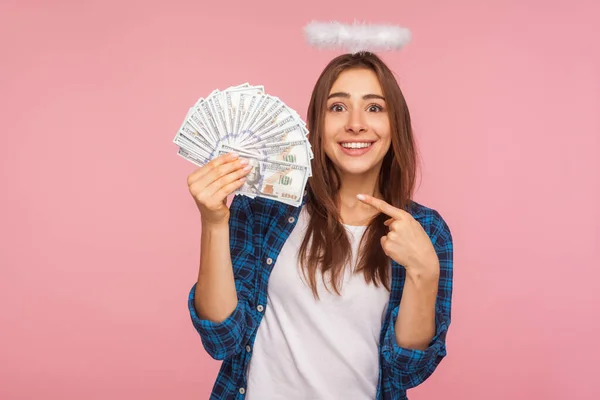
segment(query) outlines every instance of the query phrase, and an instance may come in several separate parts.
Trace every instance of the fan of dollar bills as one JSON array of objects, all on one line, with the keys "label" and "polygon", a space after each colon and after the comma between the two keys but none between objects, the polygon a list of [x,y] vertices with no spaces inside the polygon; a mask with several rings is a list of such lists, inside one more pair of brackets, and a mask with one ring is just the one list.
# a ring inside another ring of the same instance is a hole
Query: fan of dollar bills
[{"label": "fan of dollar bills", "polygon": [[201,98],[189,110],[173,141],[179,146],[178,155],[199,166],[203,166],[211,160],[225,153],[236,152],[248,160],[253,168],[246,177],[246,183],[234,193],[253,197],[265,197],[298,207],[301,203],[307,181],[311,174],[311,161],[313,154],[307,138],[308,131],[304,122],[297,113],[278,98],[265,93],[263,86],[255,86],[245,83],[238,86],[232,86],[223,91],[215,90],[205,98]]}]

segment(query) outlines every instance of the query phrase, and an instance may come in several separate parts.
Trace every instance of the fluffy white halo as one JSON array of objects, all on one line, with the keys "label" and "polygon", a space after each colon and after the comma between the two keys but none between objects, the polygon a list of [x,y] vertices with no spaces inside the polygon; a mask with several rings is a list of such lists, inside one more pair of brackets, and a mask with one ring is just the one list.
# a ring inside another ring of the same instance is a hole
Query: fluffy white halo
[{"label": "fluffy white halo", "polygon": [[394,25],[370,24],[354,22],[353,24],[345,24],[337,21],[327,22],[323,22],[313,21],[306,25],[304,29],[305,36],[307,43],[313,47],[323,49],[343,49],[352,53],[356,53],[362,51],[374,52],[398,50],[405,46],[411,40],[411,33],[409,29]]}]

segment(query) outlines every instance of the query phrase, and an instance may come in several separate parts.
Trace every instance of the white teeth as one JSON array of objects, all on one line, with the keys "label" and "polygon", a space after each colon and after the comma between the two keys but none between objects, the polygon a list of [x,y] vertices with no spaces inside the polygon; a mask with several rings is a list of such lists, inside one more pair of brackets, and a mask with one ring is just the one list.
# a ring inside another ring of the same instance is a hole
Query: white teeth
[{"label": "white teeth", "polygon": [[358,149],[359,148],[366,148],[370,146],[372,144],[370,143],[361,143],[354,142],[350,143],[341,143],[341,147],[342,146],[346,148]]}]

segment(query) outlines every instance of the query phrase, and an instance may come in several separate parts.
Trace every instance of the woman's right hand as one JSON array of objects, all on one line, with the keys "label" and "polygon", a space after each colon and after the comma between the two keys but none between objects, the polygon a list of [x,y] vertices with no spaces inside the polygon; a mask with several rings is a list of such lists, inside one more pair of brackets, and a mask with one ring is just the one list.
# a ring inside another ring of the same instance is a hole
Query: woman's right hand
[{"label": "woman's right hand", "polygon": [[196,203],[201,214],[202,222],[217,225],[228,223],[229,215],[229,210],[226,204],[227,197],[244,184],[246,175],[250,172],[251,168],[248,164],[248,160],[239,158],[239,154],[229,153],[220,156],[212,160],[204,166],[199,168],[188,176],[187,180],[189,189]]}]

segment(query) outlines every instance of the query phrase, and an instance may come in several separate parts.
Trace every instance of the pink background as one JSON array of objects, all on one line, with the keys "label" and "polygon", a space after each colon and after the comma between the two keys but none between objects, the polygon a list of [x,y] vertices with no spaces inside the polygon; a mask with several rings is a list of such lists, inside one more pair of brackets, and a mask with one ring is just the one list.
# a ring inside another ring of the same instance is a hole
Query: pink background
[{"label": "pink background", "polygon": [[187,191],[186,178],[195,166],[178,157],[172,139],[189,106],[212,90],[248,81],[265,86],[304,116],[311,89],[321,69],[338,52],[320,52],[306,47],[300,30],[310,19],[399,23],[410,28],[415,38],[403,52],[383,55],[398,76],[410,106],[424,162],[423,179],[416,200],[439,210],[451,226],[455,241],[455,294],[447,357],[428,382],[409,393],[411,399],[600,399],[599,366],[600,270],[600,55],[597,1],[532,1],[430,0],[361,2],[301,0],[285,6],[287,2],[205,1],[11,1],[0,5],[1,204],[0,211],[0,399],[207,399],[220,363],[208,358],[189,319],[185,300],[197,273],[200,226],[198,213]]}]

